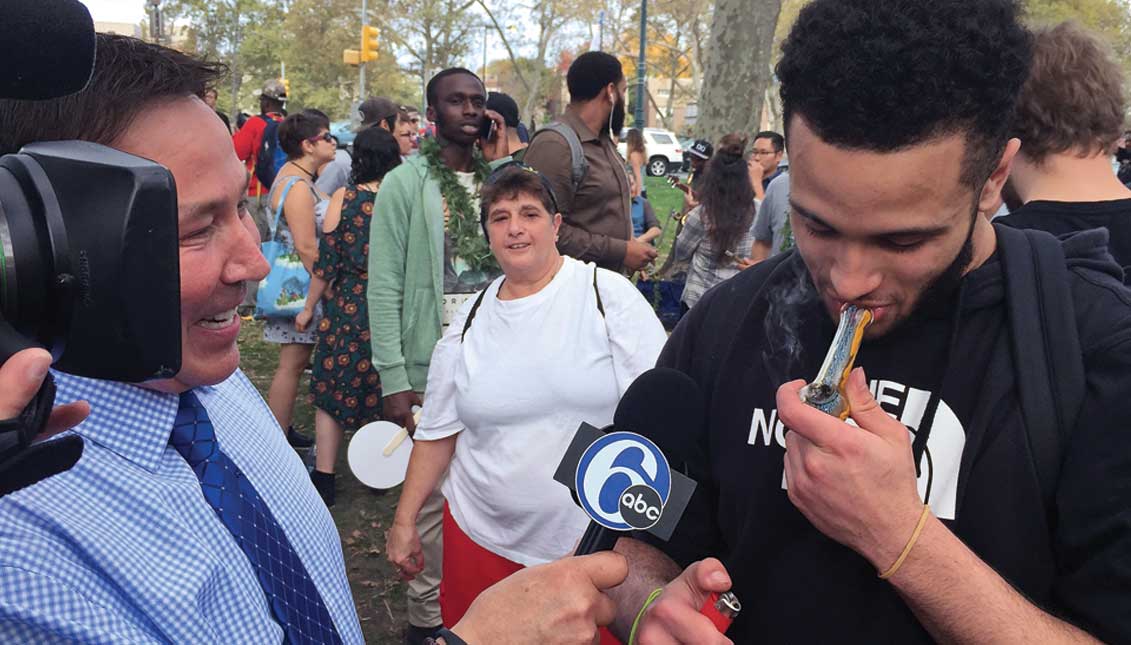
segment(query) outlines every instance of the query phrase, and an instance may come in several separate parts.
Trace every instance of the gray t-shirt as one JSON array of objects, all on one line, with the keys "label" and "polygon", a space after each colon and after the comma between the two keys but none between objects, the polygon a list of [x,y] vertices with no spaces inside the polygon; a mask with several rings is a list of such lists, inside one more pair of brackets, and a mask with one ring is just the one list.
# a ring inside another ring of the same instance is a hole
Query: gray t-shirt
[{"label": "gray t-shirt", "polygon": [[352,161],[350,154],[341,148],[335,152],[335,158],[323,168],[315,183],[316,188],[328,196],[332,196],[334,192],[348,184]]},{"label": "gray t-shirt", "polygon": [[770,243],[770,257],[791,249],[794,245],[792,232],[789,226],[789,173],[785,171],[773,179],[766,190],[764,198],[756,216],[754,230],[756,240]]}]

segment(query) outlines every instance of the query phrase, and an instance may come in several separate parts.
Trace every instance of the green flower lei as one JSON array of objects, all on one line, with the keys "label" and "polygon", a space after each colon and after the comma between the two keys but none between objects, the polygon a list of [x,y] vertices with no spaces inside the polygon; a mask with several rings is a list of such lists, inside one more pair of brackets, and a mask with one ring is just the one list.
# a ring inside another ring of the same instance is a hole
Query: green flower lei
[{"label": "green flower lei", "polygon": [[[472,197],[459,181],[455,173],[441,158],[441,146],[435,138],[426,138],[420,144],[419,151],[426,159],[433,177],[437,180],[441,194],[448,208],[450,216],[447,229],[455,254],[466,262],[471,270],[482,271],[488,269],[497,269],[497,264],[481,231],[478,212],[473,204]],[[477,148],[473,151],[473,170],[476,182],[481,186],[485,183],[490,173],[490,167]]]}]

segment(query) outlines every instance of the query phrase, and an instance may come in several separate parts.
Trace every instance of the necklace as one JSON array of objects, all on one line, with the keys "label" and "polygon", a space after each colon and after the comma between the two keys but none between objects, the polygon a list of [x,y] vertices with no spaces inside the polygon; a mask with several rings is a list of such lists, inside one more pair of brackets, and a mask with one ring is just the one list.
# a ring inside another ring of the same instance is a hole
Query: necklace
[{"label": "necklace", "polygon": [[314,180],[315,176],[314,173],[310,172],[294,161],[287,162],[290,163],[310,177],[311,180]]},{"label": "necklace", "polygon": [[[434,138],[428,138],[421,142],[419,150],[427,162],[432,177],[436,178],[442,196],[451,216],[447,223],[447,231],[451,239],[455,255],[463,259],[471,270],[496,269],[497,265],[480,228],[479,215],[473,204],[472,197],[460,182],[455,173],[442,159],[440,143]],[[490,174],[490,167],[477,148],[473,153],[472,168],[476,184],[483,185]]]}]

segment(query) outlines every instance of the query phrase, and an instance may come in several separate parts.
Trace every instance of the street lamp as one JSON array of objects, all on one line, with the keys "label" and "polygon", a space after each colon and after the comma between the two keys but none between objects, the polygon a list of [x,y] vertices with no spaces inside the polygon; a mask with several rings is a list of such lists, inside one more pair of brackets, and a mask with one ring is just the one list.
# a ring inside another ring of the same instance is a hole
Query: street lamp
[{"label": "street lamp", "polygon": [[150,34],[153,41],[158,44],[162,43],[164,39],[163,30],[163,23],[161,13],[160,4],[161,0],[148,0],[148,4],[150,8]]},{"label": "street lamp", "polygon": [[634,115],[635,127],[642,130],[645,126],[646,66],[646,39],[647,17],[647,0],[641,0],[640,25],[640,44],[637,70],[638,72],[636,100]]}]

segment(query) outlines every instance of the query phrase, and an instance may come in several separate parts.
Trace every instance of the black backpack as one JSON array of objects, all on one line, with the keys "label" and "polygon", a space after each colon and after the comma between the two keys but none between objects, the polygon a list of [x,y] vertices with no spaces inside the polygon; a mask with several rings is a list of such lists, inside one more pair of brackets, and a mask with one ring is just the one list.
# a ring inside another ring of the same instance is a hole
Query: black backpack
[{"label": "black backpack", "polygon": [[995,225],[1003,270],[1016,386],[1029,444],[1046,509],[1051,510],[1064,454],[1084,399],[1085,387],[1084,365],[1064,252],[1060,240],[1046,232]]},{"label": "black backpack", "polygon": [[278,172],[286,162],[286,155],[279,144],[278,129],[280,122],[265,116],[261,116],[267,123],[257,155],[255,165],[255,175],[260,184],[266,188],[270,188]]}]

